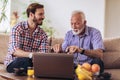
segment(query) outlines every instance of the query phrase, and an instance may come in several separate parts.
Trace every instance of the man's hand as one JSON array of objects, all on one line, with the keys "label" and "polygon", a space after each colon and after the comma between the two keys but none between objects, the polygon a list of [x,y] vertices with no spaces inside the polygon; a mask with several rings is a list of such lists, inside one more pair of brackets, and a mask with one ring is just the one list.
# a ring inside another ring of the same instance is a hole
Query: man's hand
[{"label": "man's hand", "polygon": [[66,52],[68,52],[70,54],[77,53],[75,52],[81,53],[82,50],[83,49],[76,46],[70,46],[66,48]]},{"label": "man's hand", "polygon": [[61,44],[54,44],[56,45],[52,46],[53,51],[57,53],[60,53],[58,52],[62,51],[61,46]]},{"label": "man's hand", "polygon": [[29,57],[30,52],[26,52],[20,49],[16,49],[16,50],[13,54],[13,56],[20,57]]}]

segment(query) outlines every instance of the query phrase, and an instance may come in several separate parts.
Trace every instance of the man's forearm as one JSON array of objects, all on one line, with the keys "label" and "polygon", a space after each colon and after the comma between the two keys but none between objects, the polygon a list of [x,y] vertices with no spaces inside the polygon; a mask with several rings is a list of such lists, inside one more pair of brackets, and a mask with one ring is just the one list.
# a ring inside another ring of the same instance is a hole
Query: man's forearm
[{"label": "man's forearm", "polygon": [[97,50],[86,50],[84,51],[84,55],[90,56],[91,57],[101,58],[102,60],[103,56],[103,51],[99,49],[95,49]]},{"label": "man's forearm", "polygon": [[20,49],[16,49],[16,50],[13,54],[13,56],[20,57],[29,57],[30,52],[26,52]]}]

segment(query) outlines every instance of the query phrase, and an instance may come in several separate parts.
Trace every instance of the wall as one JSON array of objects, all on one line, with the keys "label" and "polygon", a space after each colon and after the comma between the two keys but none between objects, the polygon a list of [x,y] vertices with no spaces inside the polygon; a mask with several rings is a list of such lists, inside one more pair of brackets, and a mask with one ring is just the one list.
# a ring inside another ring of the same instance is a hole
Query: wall
[{"label": "wall", "polygon": [[51,0],[53,1],[49,0],[39,0],[40,2],[41,3],[45,5],[45,11],[47,18],[51,21],[51,25],[56,28],[57,32],[58,30],[57,37],[63,37],[67,31],[71,28],[70,25],[70,20],[71,12],[74,10],[83,10],[85,12],[87,20],[87,24],[90,26],[92,26],[100,30],[102,34],[103,38],[104,36],[104,21],[105,1],[103,0]]},{"label": "wall", "polygon": [[[30,3],[31,0],[25,0],[25,2],[22,0],[12,0],[11,5],[11,16],[12,14],[12,13],[16,11],[17,12],[18,12],[19,17],[19,21],[26,20],[23,16],[22,13],[26,11],[26,9]],[[35,0],[33,0],[33,1],[34,1]]]},{"label": "wall", "polygon": [[106,0],[106,12],[105,17],[106,15],[105,20],[105,36],[106,38],[115,37],[120,37],[120,0]]},{"label": "wall", "polygon": [[[56,31],[56,33],[55,37],[64,37],[65,33],[69,30],[71,29],[70,23],[70,19],[72,11],[75,10],[80,10],[84,11],[86,15],[87,23],[90,26],[92,26],[100,30],[102,34],[103,38],[104,36],[104,21],[105,1],[103,0],[35,0],[33,1],[38,1],[43,4],[45,5],[45,15],[50,24],[50,27],[54,27]],[[26,3],[21,0],[12,0],[12,6],[11,4],[12,10],[13,11],[18,11],[20,16],[20,14],[24,11],[21,11],[21,9],[24,9],[25,11],[25,6],[23,5],[28,5],[30,0],[25,0],[27,1]]]}]

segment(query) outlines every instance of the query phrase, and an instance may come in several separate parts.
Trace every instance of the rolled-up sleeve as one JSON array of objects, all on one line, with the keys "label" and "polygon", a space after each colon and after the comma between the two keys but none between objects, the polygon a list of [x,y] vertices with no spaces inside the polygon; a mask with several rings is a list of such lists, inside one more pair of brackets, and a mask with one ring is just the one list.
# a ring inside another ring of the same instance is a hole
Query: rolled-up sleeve
[{"label": "rolled-up sleeve", "polygon": [[92,38],[92,41],[91,39],[93,46],[93,48],[96,49],[100,49],[105,50],[104,47],[103,41],[100,31],[94,31]]}]

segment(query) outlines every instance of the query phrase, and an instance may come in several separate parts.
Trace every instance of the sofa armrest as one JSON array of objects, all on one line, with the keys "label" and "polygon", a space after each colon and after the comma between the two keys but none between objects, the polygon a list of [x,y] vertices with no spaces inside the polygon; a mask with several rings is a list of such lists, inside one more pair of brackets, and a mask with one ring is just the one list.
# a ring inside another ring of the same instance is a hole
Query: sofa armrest
[{"label": "sofa armrest", "polygon": [[104,67],[108,69],[120,69],[120,52],[118,51],[114,52],[116,51],[107,51],[109,52],[104,52],[103,60],[104,64]]},{"label": "sofa armrest", "polygon": [[9,35],[7,34],[0,34],[0,63],[3,63],[6,55],[7,55],[8,45],[9,39]]}]

